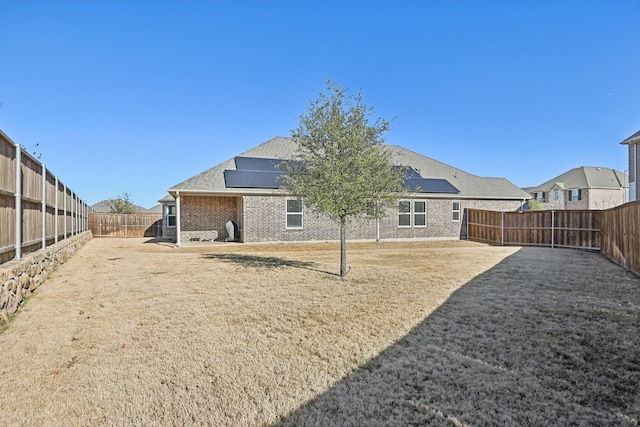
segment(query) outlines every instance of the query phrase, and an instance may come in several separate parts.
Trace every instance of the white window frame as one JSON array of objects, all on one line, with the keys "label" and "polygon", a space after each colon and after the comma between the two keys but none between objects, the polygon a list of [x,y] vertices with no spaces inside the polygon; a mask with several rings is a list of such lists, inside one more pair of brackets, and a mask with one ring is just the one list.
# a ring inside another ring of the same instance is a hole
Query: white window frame
[{"label": "white window frame", "polygon": [[[169,228],[176,228],[176,212],[177,212],[175,204],[168,204],[167,206],[166,223],[166,227]],[[173,225],[170,224],[171,221],[170,218],[173,218]],[[173,214],[171,214],[172,209],[170,208],[173,208]]]},{"label": "white window frame", "polygon": [[[460,222],[461,220],[461,202],[458,200],[453,200],[452,203],[452,221],[455,222]],[[457,205],[457,210],[456,207],[456,203]],[[456,218],[457,215],[457,220]]]},{"label": "white window frame", "polygon": [[[412,218],[413,222],[413,226],[417,228],[423,228],[427,227],[427,201],[425,200],[413,200],[412,206],[413,210]],[[416,209],[416,203],[420,203],[424,204],[424,211],[418,212]],[[424,224],[417,225],[417,223],[416,218],[419,216],[424,216]]]},{"label": "white window frame", "polygon": [[[411,199],[402,199],[398,201],[398,228],[423,228],[427,227],[428,223],[428,218],[427,213],[428,205],[427,200],[423,199],[419,199],[415,200]],[[424,203],[424,211],[416,212],[416,203]],[[424,224],[416,225],[416,217],[424,215]],[[403,203],[408,204],[408,211],[401,211],[399,206]],[[401,224],[401,217],[405,219],[405,221],[409,224]],[[408,218],[407,222],[406,218]]]},{"label": "white window frame", "polygon": [[[286,198],[285,203],[285,226],[287,230],[302,230],[304,227],[304,207],[301,199],[295,198]],[[289,211],[289,201],[300,201],[300,211]],[[295,216],[300,216],[300,226],[289,226],[289,218]]]},{"label": "white window frame", "polygon": [[[570,192],[570,201],[575,202],[580,201],[581,199],[581,193],[580,189],[571,189]],[[575,194],[575,198],[574,196]]]},{"label": "white window frame", "polygon": [[[412,224],[412,205],[411,200],[405,199],[403,199],[398,201],[398,227],[401,228],[411,228]],[[408,203],[409,205],[409,210],[407,211],[401,211],[399,206],[403,203]],[[401,224],[400,218],[405,216],[408,216],[409,219],[408,224]]]}]

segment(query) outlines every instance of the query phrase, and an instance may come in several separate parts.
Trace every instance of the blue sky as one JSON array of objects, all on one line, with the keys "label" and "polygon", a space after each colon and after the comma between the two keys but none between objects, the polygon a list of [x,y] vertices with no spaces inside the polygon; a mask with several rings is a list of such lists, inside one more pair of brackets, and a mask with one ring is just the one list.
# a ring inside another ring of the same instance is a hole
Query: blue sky
[{"label": "blue sky", "polygon": [[13,141],[38,154],[49,169],[90,204],[127,192],[135,203],[150,208],[166,194],[166,189],[275,136],[288,136],[312,99],[325,90],[327,78],[354,92],[362,90],[363,100],[380,118],[394,119],[386,140],[477,175],[505,177],[518,186],[534,186],[578,166],[601,166],[627,170],[627,151],[618,143],[640,129],[640,0],[437,1],[302,1],[0,0],[0,127]]}]

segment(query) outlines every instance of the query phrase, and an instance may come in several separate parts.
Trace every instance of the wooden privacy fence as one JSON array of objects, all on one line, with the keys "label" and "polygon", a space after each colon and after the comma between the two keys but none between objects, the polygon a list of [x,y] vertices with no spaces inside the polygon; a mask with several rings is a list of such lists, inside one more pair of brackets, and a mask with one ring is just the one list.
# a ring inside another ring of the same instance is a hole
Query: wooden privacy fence
[{"label": "wooden privacy fence", "polygon": [[122,214],[100,213],[89,213],[89,227],[94,237],[123,237],[127,238],[134,237],[161,237],[162,214]]},{"label": "wooden privacy fence", "polygon": [[40,249],[87,230],[88,205],[48,170],[46,166],[30,155],[18,144],[14,143],[9,137],[0,130],[0,264],[15,258],[20,260],[23,254]]},{"label": "wooden privacy fence", "polygon": [[640,275],[640,200],[634,202],[628,203],[602,212],[602,253],[615,262],[632,271]]},{"label": "wooden privacy fence", "polygon": [[602,211],[578,211],[570,210],[552,211],[504,212],[466,209],[467,236],[471,240],[503,245],[559,247],[598,250],[615,262],[640,275],[640,200]]},{"label": "wooden privacy fence", "polygon": [[596,250],[600,250],[601,232],[601,211],[582,211],[572,210],[552,211],[504,212],[467,209],[467,236],[472,240],[504,245],[540,246],[578,248]]}]

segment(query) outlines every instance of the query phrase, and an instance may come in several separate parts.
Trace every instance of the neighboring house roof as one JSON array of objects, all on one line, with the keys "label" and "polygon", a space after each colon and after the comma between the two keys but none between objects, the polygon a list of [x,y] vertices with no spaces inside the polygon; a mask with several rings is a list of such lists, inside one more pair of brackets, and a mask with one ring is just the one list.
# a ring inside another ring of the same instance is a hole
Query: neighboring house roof
[{"label": "neighboring house roof", "polygon": [[635,144],[640,143],[640,131],[638,131],[620,143],[623,144]]},{"label": "neighboring house roof", "polygon": [[[111,213],[111,204],[110,200],[104,200],[91,206],[93,212],[102,213]],[[144,213],[148,212],[153,213],[157,213],[156,207],[160,206],[160,213],[161,211],[161,206],[159,205],[151,209],[146,209],[143,207],[134,204],[136,214],[137,213]]]},{"label": "neighboring house roof", "polygon": [[162,204],[175,202],[175,197],[172,196],[168,194],[167,195],[158,201]]},{"label": "neighboring house roof", "polygon": [[145,210],[144,212],[147,213],[162,213],[162,204],[158,204],[153,207]]},{"label": "neighboring house roof", "polygon": [[625,179],[625,173],[616,170],[604,167],[595,167],[584,166],[572,169],[538,186],[525,188],[524,190],[530,193],[550,191],[556,187],[560,189],[582,189],[589,188],[612,189],[619,189],[624,187]]},{"label": "neighboring house roof", "polygon": [[[439,197],[461,198],[496,199],[529,199],[530,195],[504,178],[488,178],[476,176],[399,146],[391,145],[387,147],[392,151],[394,164],[401,166],[409,166],[415,169],[423,179],[445,179],[460,192],[452,194],[437,193]],[[236,170],[236,163],[234,159],[230,159],[168,189],[171,196],[175,196],[177,192],[211,194],[282,194],[281,190],[262,188],[227,188],[224,177],[224,170]],[[285,137],[276,137],[243,153],[237,157],[247,157],[288,160],[293,158],[297,150],[297,146],[293,139]]]}]

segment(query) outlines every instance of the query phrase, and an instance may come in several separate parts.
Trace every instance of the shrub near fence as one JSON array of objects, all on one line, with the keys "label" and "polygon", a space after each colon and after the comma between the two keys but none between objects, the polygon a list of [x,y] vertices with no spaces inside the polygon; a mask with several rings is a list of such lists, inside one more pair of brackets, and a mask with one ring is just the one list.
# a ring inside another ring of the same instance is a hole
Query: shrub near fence
[{"label": "shrub near fence", "polygon": [[494,244],[509,245],[559,247],[597,250],[615,262],[640,275],[640,200],[601,211],[584,211],[570,210],[554,211],[504,212],[469,209],[465,211],[467,222],[467,236],[471,240]]},{"label": "shrub near fence", "polygon": [[100,213],[91,213],[89,216],[89,227],[94,237],[161,237],[161,228],[162,214],[122,214]]},{"label": "shrub near fence", "polygon": [[87,230],[88,205],[66,186],[41,163],[29,154],[19,145],[14,142],[0,130],[0,263],[21,258],[23,254],[35,251],[56,243],[60,240],[79,234]]}]

